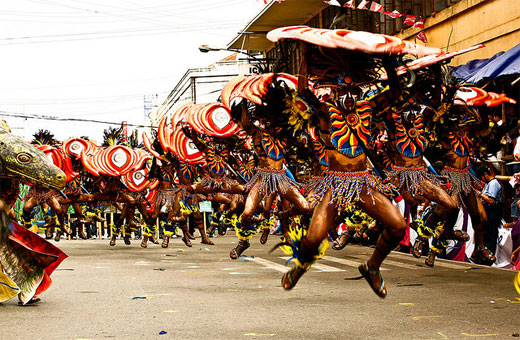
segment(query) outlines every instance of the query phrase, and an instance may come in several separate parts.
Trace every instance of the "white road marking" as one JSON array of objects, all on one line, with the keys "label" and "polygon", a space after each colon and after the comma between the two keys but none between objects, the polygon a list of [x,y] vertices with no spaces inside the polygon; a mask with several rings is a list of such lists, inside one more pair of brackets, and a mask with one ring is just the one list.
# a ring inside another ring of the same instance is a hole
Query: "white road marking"
[{"label": "white road marking", "polygon": [[247,258],[248,261],[251,261],[256,262],[266,267],[283,273],[287,272],[290,268],[287,267],[271,261],[260,258],[255,256],[254,258]]},{"label": "white road marking", "polygon": [[447,262],[439,261],[437,258],[434,264],[434,267],[438,267],[436,266],[443,267],[453,269],[463,269],[467,268],[468,265],[472,265],[470,264],[460,265]]},{"label": "white road marking", "polygon": [[[465,269],[469,266],[471,266],[474,264],[466,262],[454,261],[443,259],[436,259],[434,266],[436,266],[454,269]],[[411,259],[413,256],[410,254],[403,253],[399,252],[392,252],[392,255],[397,255],[409,258]],[[422,259],[418,259],[419,262]]]},{"label": "white road marking", "polygon": [[[319,271],[326,272],[342,272],[346,270],[334,267],[319,263],[315,263],[317,264],[312,265],[311,269],[315,269]],[[280,257],[280,258],[285,260],[286,261],[291,257]]]},{"label": "white road marking", "polygon": [[390,265],[412,270],[425,269],[424,267],[420,267],[416,265],[412,264],[409,264],[391,260],[386,259],[383,261],[383,265]]},{"label": "white road marking", "polygon": [[[250,262],[254,262],[258,263],[262,265],[266,268],[275,270],[283,273],[288,271],[290,268],[272,261],[267,260],[259,257],[249,257],[244,260]],[[394,266],[411,270],[426,269],[426,267],[419,266],[412,264],[404,263],[387,259],[386,258],[382,265],[387,265]],[[357,268],[361,262],[354,261],[335,257],[331,256],[325,256],[323,260],[332,262],[344,265],[351,267]],[[342,272],[346,270],[339,268],[323,264],[324,263],[317,263],[312,266],[312,270],[313,269],[319,272]],[[291,257],[284,256],[286,257],[278,257],[286,261]],[[439,266],[456,266],[449,264],[443,263]],[[381,268],[382,271],[391,270],[388,268]],[[460,265],[456,267],[460,269]]]},{"label": "white road marking", "polygon": [[318,264],[318,263],[312,266],[313,269],[316,269],[323,272],[343,272],[346,270],[338,268],[322,264]]},{"label": "white road marking", "polygon": [[[340,258],[338,258],[330,256],[324,256],[323,259],[324,260],[341,264],[351,267],[357,268],[362,262],[358,262]],[[383,271],[388,270],[387,268],[382,268],[379,270]]]}]

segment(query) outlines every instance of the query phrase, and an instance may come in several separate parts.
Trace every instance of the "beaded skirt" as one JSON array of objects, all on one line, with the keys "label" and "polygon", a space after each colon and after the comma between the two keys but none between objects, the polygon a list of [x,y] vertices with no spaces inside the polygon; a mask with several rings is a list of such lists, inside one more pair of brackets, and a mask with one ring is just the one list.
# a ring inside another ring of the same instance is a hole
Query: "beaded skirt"
[{"label": "beaded skirt", "polygon": [[257,168],[256,172],[248,183],[245,185],[245,189],[248,191],[252,189],[260,178],[260,184],[258,189],[262,194],[267,195],[278,192],[284,194],[291,188],[300,189],[300,185],[296,182],[287,176],[285,170],[270,169],[264,168]]},{"label": "beaded skirt", "polygon": [[391,182],[394,179],[398,179],[400,184],[398,190],[405,190],[410,192],[413,196],[417,196],[422,194],[422,188],[420,184],[426,181],[429,181],[435,185],[439,186],[441,183],[439,179],[434,175],[429,172],[424,166],[414,167],[404,167],[394,166],[392,170],[385,172]]},{"label": "beaded skirt", "polygon": [[461,203],[463,202],[462,195],[466,195],[472,192],[477,187],[482,187],[483,183],[478,179],[469,171],[469,166],[463,169],[459,169],[453,168],[447,166],[441,171],[441,175],[447,178],[450,184],[447,192],[451,195],[457,195],[459,198]]},{"label": "beaded skirt", "polygon": [[372,196],[372,190],[374,189],[384,194],[390,195],[395,188],[389,183],[385,183],[378,177],[370,173],[368,169],[363,171],[344,172],[334,171],[325,171],[325,177],[309,198],[309,201],[312,206],[316,206],[323,198],[328,191],[331,191],[332,197],[329,204],[334,204],[339,213],[347,210],[349,206],[354,204],[361,199],[360,196],[365,186],[369,195]]}]

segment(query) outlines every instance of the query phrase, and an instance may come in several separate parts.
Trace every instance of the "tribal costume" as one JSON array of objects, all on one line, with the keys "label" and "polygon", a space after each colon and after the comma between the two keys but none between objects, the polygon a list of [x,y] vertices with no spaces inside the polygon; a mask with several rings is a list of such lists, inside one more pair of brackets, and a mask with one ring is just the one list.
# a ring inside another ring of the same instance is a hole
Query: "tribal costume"
[{"label": "tribal costume", "polygon": [[[451,167],[447,164],[442,171],[442,175],[446,176],[449,180],[451,186],[449,190],[451,195],[456,195],[460,200],[460,204],[464,204],[463,199],[463,195],[467,195],[474,191],[475,186],[481,188],[484,184],[469,171],[469,166],[462,168]],[[459,129],[461,130],[448,132],[446,137],[450,151],[455,155],[453,157],[469,159],[472,152],[473,143],[469,137],[467,129]]]},{"label": "tribal costume", "polygon": [[309,199],[313,207],[323,200],[324,195],[329,191],[333,194],[329,204],[335,206],[339,213],[346,211],[348,207],[360,200],[360,195],[364,188],[372,197],[372,190],[376,190],[387,195],[391,195],[394,187],[389,183],[383,183],[380,177],[371,174],[369,170],[348,172],[342,172],[329,170],[325,172],[325,176]]},{"label": "tribal costume", "polygon": [[[407,105],[398,113],[394,111],[392,115],[392,121],[387,123],[390,141],[387,154],[392,158],[391,170],[385,172],[389,179],[398,189],[400,193],[410,207],[410,211],[412,218],[411,226],[418,232],[413,248],[412,254],[417,258],[422,257],[422,250],[428,238],[421,233],[422,228],[434,229],[436,225],[440,223],[446,226],[444,234],[437,233],[437,238],[455,238],[459,240],[466,240],[469,236],[461,231],[453,231],[458,214],[457,204],[441,186],[443,186],[435,170],[431,166],[428,170],[424,164],[429,164],[423,156],[423,152],[427,146],[427,134],[422,113],[423,107],[411,105]],[[426,200],[437,203],[433,212],[426,221],[422,221],[421,217],[417,216],[417,206]],[[429,266],[433,266],[435,254],[431,253],[425,262]],[[404,216],[407,220],[410,216]]]},{"label": "tribal costume", "polygon": [[490,265],[496,260],[495,256],[485,245],[486,224],[488,223],[486,213],[481,201],[476,194],[475,187],[483,184],[475,176],[471,174],[468,164],[469,164],[473,143],[468,134],[468,128],[459,117],[460,124],[456,125],[457,131],[450,130],[444,135],[441,144],[444,150],[444,160],[446,165],[441,173],[449,179],[451,185],[450,189],[450,194],[457,200],[459,205],[467,209],[475,232],[475,248],[470,258],[471,261],[481,264]]},{"label": "tribal costume", "polygon": [[172,208],[174,206],[176,194],[179,190],[180,189],[174,188],[162,188],[157,190],[157,195],[154,204],[161,206],[161,207],[164,206],[168,208]]},{"label": "tribal costume", "polygon": [[29,198],[34,198],[36,203],[36,205],[40,205],[46,202],[49,198],[53,196],[57,196],[57,192],[54,190],[37,186],[32,186],[28,192],[25,197],[26,201]]},{"label": "tribal costume", "polygon": [[216,192],[220,192],[223,190],[227,190],[225,189],[232,186],[238,184],[236,180],[230,178],[225,175],[221,177],[212,177],[209,175],[205,175],[197,184]]},{"label": "tribal costume", "polygon": [[255,173],[251,179],[245,186],[246,190],[249,191],[253,188],[258,181],[260,184],[256,187],[259,192],[260,193],[265,196],[268,196],[273,193],[280,193],[285,194],[290,188],[294,188],[299,190],[300,186],[299,184],[287,176],[286,171],[268,168],[257,168]]},{"label": "tribal costume", "polygon": [[[159,181],[159,186],[154,201],[150,202],[153,207],[153,211],[151,211],[145,219],[143,231],[143,238],[140,245],[144,248],[147,248],[148,238],[155,242],[155,235],[158,233],[157,220],[163,208],[167,211],[172,211],[175,205],[178,189],[172,186],[176,173],[174,166],[165,160],[163,160],[160,167],[156,163],[152,166],[155,175]],[[171,233],[165,233],[164,235],[162,247],[167,247]],[[166,225],[162,221],[160,225]],[[171,229],[169,226],[167,230]],[[174,231],[176,229],[172,227]]]},{"label": "tribal costume", "polygon": [[420,184],[428,181],[437,186],[440,186],[441,184],[440,180],[423,166],[411,167],[403,167],[394,165],[390,171],[385,171],[386,175],[391,179],[389,180],[397,179],[400,184],[399,190],[405,190],[410,192],[414,197],[423,195],[423,188]]},{"label": "tribal costume", "polygon": [[50,287],[52,281],[49,277],[59,265],[67,256],[66,254],[43,238],[24,228],[13,220],[14,216],[11,205],[18,198],[20,181],[59,190],[65,186],[65,173],[51,163],[45,154],[18,137],[11,134],[7,127],[0,125],[0,176],[0,303],[17,296],[20,304],[35,303],[41,299],[37,296]]},{"label": "tribal costume", "polygon": [[[228,146],[216,143],[216,145],[203,143],[194,136],[194,142],[199,149],[204,150],[205,157],[207,165],[206,168],[207,172],[200,181],[193,186],[193,191],[204,194],[219,193],[242,193],[244,189],[237,181],[227,176],[226,171],[228,164],[229,153]],[[217,154],[217,148],[221,149]]]},{"label": "tribal costume", "polygon": [[[323,243],[338,214],[350,204],[354,204],[376,220],[384,223],[386,227],[378,239],[376,247],[369,260],[358,268],[376,294],[382,298],[386,296],[386,287],[379,271],[380,265],[391,250],[395,248],[405,234],[406,224],[399,212],[382,192],[388,192],[392,186],[375,179],[369,172],[367,166],[368,150],[371,134],[372,107],[381,112],[387,109],[391,103],[399,101],[402,93],[392,64],[399,61],[394,55],[407,53],[404,48],[391,49],[383,47],[386,43],[373,41],[384,41],[379,35],[372,40],[364,37],[359,43],[353,43],[357,33],[346,30],[315,29],[303,26],[279,28],[268,33],[268,39],[274,42],[285,40],[296,40],[304,44],[298,79],[298,93],[307,99],[314,107],[313,113],[318,120],[320,134],[325,146],[329,159],[329,168],[315,194],[310,196],[323,199],[316,205],[307,234],[301,237],[301,242],[292,243],[291,247],[297,256],[296,266],[282,277],[282,285],[284,289],[292,289],[311,264],[322,254]],[[381,97],[371,98],[372,102],[363,101],[363,91],[385,87],[389,90]],[[394,80],[381,84],[377,74],[384,71],[393,73]],[[329,93],[324,96],[325,104],[319,102],[317,90],[321,88]],[[422,48],[413,44],[408,46],[415,51]],[[309,79],[313,84],[314,88],[308,90],[307,86]],[[371,35],[364,31],[363,35]],[[311,125],[314,120],[309,119]]]},{"label": "tribal costume", "polygon": [[319,187],[321,182],[325,177],[323,176],[312,176],[302,187],[304,190],[306,194],[310,193],[314,191]]},{"label": "tribal costume", "polygon": [[[448,166],[449,162],[444,168],[442,172],[450,181],[451,185],[450,190],[450,194],[455,195],[462,199],[463,195],[467,195],[474,191],[474,185],[483,186],[483,183],[470,173],[469,166],[461,167]],[[471,155],[473,143],[468,135],[468,131],[464,128],[457,131],[449,131],[446,137],[446,140],[449,145],[449,149],[454,157],[452,158],[464,159],[468,160]],[[464,202],[461,199],[461,204]]]},{"label": "tribal costume", "polygon": [[314,157],[311,162],[313,170],[313,174],[309,181],[303,185],[304,192],[308,197],[314,191],[318,188],[321,182],[324,178],[324,171],[328,169],[329,163],[328,156],[323,143],[316,134],[316,128],[309,128],[309,135],[311,142],[309,146]]},{"label": "tribal costume", "polygon": [[[253,217],[261,201],[265,199],[262,215],[264,219],[268,219],[271,206],[277,194],[282,198],[282,206],[284,213],[279,214],[285,237],[288,236],[289,226],[289,215],[290,205],[294,204],[294,209],[301,213],[310,213],[310,209],[306,200],[300,192],[300,185],[288,176],[284,168],[285,161],[286,143],[281,137],[283,129],[276,127],[265,130],[253,124],[250,120],[246,102],[244,100],[240,106],[241,114],[240,125],[252,138],[254,149],[259,161],[259,165],[256,172],[245,186],[248,192],[243,213],[240,218],[241,228],[246,231],[254,229]],[[250,246],[248,239],[239,239],[238,245],[230,251],[230,259],[236,259]],[[269,233],[269,224],[264,222],[260,240],[262,244],[266,243]]]},{"label": "tribal costume", "polygon": [[237,159],[239,170],[240,175],[248,182],[251,180],[256,170],[255,165],[255,161],[254,156],[250,155],[247,160],[242,160],[239,156]]},{"label": "tribal costume", "polygon": [[308,232],[299,239],[290,241],[290,248],[296,259],[296,266],[282,277],[282,286],[286,289],[292,289],[298,280],[323,253],[326,237],[337,216],[354,204],[376,220],[383,222],[387,226],[377,241],[376,249],[369,260],[358,269],[380,297],[386,297],[386,288],[379,272],[379,266],[389,252],[397,245],[404,235],[406,225],[402,216],[383,193],[389,194],[393,188],[390,183],[385,183],[370,173],[366,166],[365,148],[370,142],[371,107],[368,101],[352,101],[352,105],[340,107],[336,103],[328,102],[320,108],[320,133],[325,144],[329,159],[329,170],[325,171],[325,178],[309,199],[315,206]]},{"label": "tribal costume", "polygon": [[445,177],[450,182],[450,187],[448,190],[451,195],[456,195],[460,199],[459,203],[463,204],[462,196],[470,194],[472,192],[474,192],[476,187],[483,187],[483,183],[478,179],[470,172],[469,167],[462,169],[458,169],[447,166],[445,166],[441,172],[441,175]]},{"label": "tribal costume", "polygon": [[[315,208],[308,235],[298,242],[293,242],[293,247],[299,249],[297,253],[302,256],[297,263],[303,263],[294,269],[300,277],[308,268],[306,261],[314,262],[316,254],[320,253],[320,245],[338,214],[347,211],[353,204],[359,204],[366,209],[375,205],[376,200],[374,196],[377,192],[378,200],[382,197],[381,193],[391,194],[393,186],[389,183],[384,183],[367,169],[363,147],[369,143],[370,133],[371,111],[369,103],[365,101],[358,101],[352,109],[346,113],[334,104],[327,102],[323,108],[326,119],[329,125],[330,132],[321,129],[321,134],[329,154],[330,170],[324,171],[325,177],[309,199]],[[338,164],[350,162],[360,170],[343,171]],[[393,215],[397,216],[396,212],[392,211]],[[391,235],[391,242],[395,235]],[[290,284],[287,288],[292,288]]]},{"label": "tribal costume", "polygon": [[392,145],[395,155],[393,160],[395,164],[391,165],[391,169],[385,173],[393,183],[398,183],[398,190],[410,192],[413,197],[422,195],[423,191],[423,182],[428,181],[437,187],[441,184],[438,178],[429,172],[423,164],[422,155],[427,144],[425,136],[426,132],[423,117],[418,112],[412,111],[408,111],[405,113],[398,114],[394,111],[392,115],[393,120],[392,123],[396,130],[388,133],[394,137]]}]

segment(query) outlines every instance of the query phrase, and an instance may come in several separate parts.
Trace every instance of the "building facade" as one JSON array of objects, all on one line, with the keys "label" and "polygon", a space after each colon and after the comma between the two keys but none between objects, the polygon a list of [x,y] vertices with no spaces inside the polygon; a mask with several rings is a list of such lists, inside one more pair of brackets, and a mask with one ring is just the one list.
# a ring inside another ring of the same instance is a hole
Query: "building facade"
[{"label": "building facade", "polygon": [[[427,45],[441,48],[446,51],[459,50],[483,43],[486,47],[453,58],[450,65],[454,66],[463,64],[470,60],[489,58],[498,52],[508,50],[520,42],[520,0],[380,0],[376,2],[384,6],[384,10],[390,12],[396,10],[400,13],[425,18],[424,28],[415,28],[403,24],[404,18],[392,18],[382,13],[332,6],[318,0],[286,0],[282,2],[271,1],[232,39],[226,48],[244,51],[251,54],[260,53],[263,57],[264,68],[271,71],[297,74],[301,55],[301,51],[296,43],[287,43],[283,46],[273,44],[266,37],[267,32],[278,27],[296,25],[306,25],[319,28],[347,29],[394,35],[402,39],[422,44],[417,38],[417,33],[424,32],[428,40]],[[151,124],[155,127],[163,116],[170,115],[178,108],[188,102],[198,103],[216,101],[224,84],[236,75],[257,73],[249,60],[241,59],[236,54],[205,68],[189,69],[179,81],[166,99],[155,112],[150,113]],[[338,0],[343,6],[348,0]]]},{"label": "building facade", "polygon": [[170,118],[172,113],[185,104],[191,102],[200,103],[215,102],[219,98],[222,88],[229,80],[238,75],[250,74],[255,72],[255,65],[251,63],[248,59],[239,58],[237,53],[236,53],[205,68],[194,68],[188,69],[178,82],[170,93],[156,111],[150,113],[149,116],[152,126],[157,126],[159,122],[166,114]]},{"label": "building facade", "polygon": [[[296,25],[305,25],[318,28],[347,29],[394,35],[400,38],[422,44],[416,37],[423,30],[428,40],[427,45],[441,48],[447,51],[460,50],[483,42],[487,47],[454,58],[450,65],[457,66],[470,60],[489,58],[498,52],[508,50],[520,42],[520,1],[502,0],[380,0],[375,2],[385,6],[384,10],[390,12],[396,10],[400,13],[425,18],[425,28],[414,28],[403,24],[404,18],[392,18],[382,13],[332,6],[313,0],[286,0],[281,3],[271,2],[228,44],[228,48],[241,48],[245,50],[263,52],[267,60],[284,60],[285,65],[277,65],[271,61],[271,67],[280,66],[276,71],[284,71],[297,74],[297,66],[301,55],[298,50],[289,47],[281,50],[264,37],[267,32],[278,27]],[[339,0],[343,5],[347,0]],[[356,5],[361,1],[355,0]]]}]

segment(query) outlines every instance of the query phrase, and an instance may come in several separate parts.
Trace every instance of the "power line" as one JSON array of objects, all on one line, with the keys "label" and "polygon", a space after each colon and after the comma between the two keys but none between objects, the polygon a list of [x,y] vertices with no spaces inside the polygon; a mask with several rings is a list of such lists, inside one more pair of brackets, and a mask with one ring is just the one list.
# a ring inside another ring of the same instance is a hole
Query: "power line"
[{"label": "power line", "polygon": [[[85,1],[75,1],[93,6],[93,8],[78,7],[51,1],[39,0],[26,0],[43,5],[57,7],[61,7],[76,10],[72,12],[63,12],[59,13],[53,12],[35,12],[13,11],[2,11],[1,15],[13,15],[33,17],[31,22],[35,22],[34,17],[49,18],[94,18],[91,16],[95,14],[95,18],[102,19],[99,15],[111,18],[116,17],[122,19],[148,23],[161,24],[156,27],[169,27],[172,17],[184,19],[189,19],[185,13],[200,12],[201,7],[207,11],[215,8],[232,7],[236,3],[243,1],[241,0],[227,1],[223,3],[213,3],[203,6],[199,4],[195,5],[192,4],[187,7],[183,7],[176,4],[167,6],[130,8],[126,7],[119,7]],[[166,11],[163,8],[174,7],[172,12]],[[58,23],[78,23],[76,19],[75,21],[57,22]],[[166,18],[167,22],[157,20],[162,18]],[[112,8],[112,11],[98,8]],[[11,20],[7,19],[4,21],[23,21],[21,20]],[[156,9],[156,11],[149,11],[147,8]],[[43,23],[53,23],[49,21],[43,21]],[[136,17],[135,13],[143,15]],[[196,20],[198,18],[191,18]],[[133,15],[125,14],[129,13]]]},{"label": "power line", "polygon": [[[0,110],[0,116],[5,116],[17,118],[30,119],[34,119],[52,121],[64,121],[87,122],[112,125],[120,125],[120,123],[116,123],[112,122],[97,120],[68,117],[61,117],[45,115],[40,115],[17,112],[7,111]],[[93,116],[98,115],[102,115],[119,112],[128,111],[135,107],[129,108],[123,108],[117,111],[113,110],[109,112],[83,113],[76,113],[82,115],[88,115]],[[207,92],[199,93],[199,96],[203,96],[212,94],[217,93],[221,91],[221,89],[218,89]],[[169,98],[176,93],[178,93],[184,89],[180,89],[176,91],[171,91],[168,97],[164,102],[168,101]],[[202,82],[207,84],[216,83],[221,83],[225,80],[217,80],[215,81],[210,81]],[[132,126],[143,126],[143,124],[132,124],[128,123],[127,125]],[[158,128],[155,126],[151,126],[146,125],[147,127]],[[164,103],[163,103],[159,109],[163,107]]]},{"label": "power line", "polygon": [[[200,12],[202,8],[204,10],[216,8],[229,7],[233,6],[237,3],[244,1],[242,0],[229,0],[223,1],[207,0],[208,4],[204,4],[204,1],[200,0],[195,4],[191,1],[179,4],[178,0],[173,3],[166,4],[161,6],[135,7],[121,7],[108,5],[104,3],[99,3],[87,1],[74,0],[77,2],[88,5],[113,9],[120,13],[128,13],[159,14],[164,17],[174,15],[180,16],[188,12],[195,11]],[[56,2],[41,0],[26,0],[29,1],[48,6],[69,8],[74,9],[83,13],[87,12],[88,13],[113,14],[112,12],[96,9],[89,9],[89,8],[73,6]],[[27,13],[32,14],[36,12],[14,11],[3,11],[4,13],[23,14]],[[166,10],[170,8],[176,11],[173,13]],[[65,14],[78,13],[76,12],[62,12]],[[140,6],[142,4],[133,2],[136,5]],[[125,3],[132,3],[131,1],[125,1]],[[52,14],[57,14],[53,12]]]},{"label": "power line", "polygon": [[206,26],[199,26],[198,28],[186,29],[185,25],[177,26],[171,26],[167,28],[161,27],[150,27],[144,28],[128,29],[108,31],[85,32],[79,33],[53,34],[34,36],[30,36],[12,37],[0,38],[0,41],[11,41],[15,40],[36,39],[50,38],[73,37],[77,37],[93,35],[96,36],[104,34],[113,34],[128,33],[143,32],[161,30],[180,30],[185,29],[186,31],[197,30],[200,28],[204,29],[209,28],[216,29],[215,23],[207,23]]},{"label": "power line", "polygon": [[[27,119],[34,119],[50,121],[64,121],[85,122],[110,125],[114,125],[118,126],[121,125],[121,122],[111,122],[99,120],[90,119],[74,118],[63,118],[50,116],[38,115],[27,114],[23,113],[19,113],[4,111],[0,111],[0,115],[10,117],[20,118]],[[139,127],[143,127],[146,125],[141,124],[137,124],[127,123],[128,126]],[[157,126],[148,126],[146,127],[157,128]]]},{"label": "power line", "polygon": [[[5,100],[7,101],[1,100],[0,105],[54,105],[58,104],[63,106],[86,103],[92,104],[94,103],[96,104],[116,102],[129,102],[139,100],[141,100],[143,95],[142,93],[137,93],[139,94],[125,95],[104,96],[98,97],[99,96],[81,97],[74,98],[68,97],[65,99],[59,99],[55,98],[49,99],[33,99],[33,100],[25,98],[23,101],[17,100],[13,101]],[[154,91],[158,94],[164,94],[169,93],[166,91]],[[0,93],[2,92],[0,89]]]},{"label": "power line", "polygon": [[[98,39],[121,38],[125,37],[140,36],[160,34],[180,33],[196,31],[208,31],[208,33],[212,33],[216,30],[230,29],[236,26],[234,25],[220,25],[216,27],[212,25],[207,27],[194,27],[190,29],[183,28],[159,29],[143,29],[100,32],[83,33],[58,35],[36,36],[17,37],[9,38],[0,38],[0,45],[9,45],[30,44],[74,41]],[[43,40],[34,41],[34,39],[45,39]],[[61,39],[59,38],[71,37],[67,39]],[[123,34],[125,33],[134,33],[132,34]],[[17,40],[26,40],[24,41],[15,41]],[[45,38],[51,38],[46,40]]]},{"label": "power line", "polygon": [[29,0],[29,1],[41,4],[54,6],[68,8],[78,10],[84,12],[95,14],[99,14],[107,16],[113,16],[126,19],[129,19],[142,22],[149,23],[150,23],[150,20],[144,20],[140,18],[134,17],[135,16],[122,15],[115,13],[107,13],[103,11],[99,10],[93,10],[86,8],[78,7],[60,3],[59,2],[40,0]]},{"label": "power line", "polygon": [[[64,88],[69,89],[73,87],[77,87],[81,88],[88,87],[95,87],[97,88],[101,86],[116,85],[122,84],[126,85],[135,82],[141,84],[144,82],[147,82],[161,80],[170,80],[175,78],[179,75],[175,74],[167,75],[163,77],[157,77],[135,78],[124,79],[113,81],[104,82],[76,83],[69,83],[62,85],[48,86],[50,85],[43,85],[35,87],[21,87],[15,88],[11,87],[7,88],[0,88],[0,92],[14,92],[23,91],[40,90],[43,88],[47,90],[50,89],[62,89]],[[159,91],[159,93],[169,92],[167,91]]]}]

